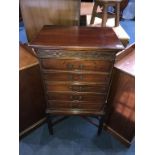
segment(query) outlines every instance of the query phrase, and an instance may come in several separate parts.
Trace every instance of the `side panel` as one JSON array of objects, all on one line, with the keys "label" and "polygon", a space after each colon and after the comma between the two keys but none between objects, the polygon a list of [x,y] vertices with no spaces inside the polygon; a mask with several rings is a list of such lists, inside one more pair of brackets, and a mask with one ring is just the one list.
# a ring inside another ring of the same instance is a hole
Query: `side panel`
[{"label": "side panel", "polygon": [[112,133],[113,135],[117,137],[127,145],[130,145],[134,137],[135,131],[135,80],[134,76],[132,76],[116,68],[115,67],[113,77],[111,90],[109,96],[109,102],[110,106],[108,108],[108,114],[106,122],[106,129]]},{"label": "side panel", "polygon": [[24,133],[25,133],[24,130],[29,130],[27,129],[32,127],[30,126],[35,126],[35,123],[39,122],[41,120],[45,117],[45,101],[42,83],[40,75],[39,66],[38,64],[31,67],[25,68],[27,69],[20,70],[19,75],[19,131],[21,136],[23,132]]}]

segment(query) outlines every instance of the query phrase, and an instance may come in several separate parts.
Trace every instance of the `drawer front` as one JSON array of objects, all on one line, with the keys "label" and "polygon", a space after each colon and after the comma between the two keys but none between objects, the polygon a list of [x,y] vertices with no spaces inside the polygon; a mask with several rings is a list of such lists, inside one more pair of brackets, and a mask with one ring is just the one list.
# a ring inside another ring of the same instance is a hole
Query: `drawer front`
[{"label": "drawer front", "polygon": [[106,98],[106,95],[105,94],[97,93],[73,93],[75,92],[70,93],[66,92],[67,93],[63,92],[48,92],[47,94],[48,100],[52,100],[65,101],[82,101],[95,102],[93,103],[97,102],[101,102],[104,103]]},{"label": "drawer front", "polygon": [[110,74],[106,73],[107,74],[102,74],[86,73],[85,75],[85,73],[65,72],[52,72],[48,73],[43,73],[43,76],[44,80],[49,81],[68,81],[72,82],[70,81],[86,82],[97,82],[108,83],[110,78]]},{"label": "drawer front", "polygon": [[48,101],[48,109],[51,109],[62,110],[60,109],[65,110],[71,110],[75,109],[80,110],[90,110],[94,111],[98,110],[96,111],[100,110],[99,111],[104,109],[104,104],[100,103],[94,103],[96,104],[89,102],[73,102],[57,101]]},{"label": "drawer front", "polygon": [[107,60],[103,60],[105,61],[101,60],[96,61],[94,60],[67,60],[51,59],[41,59],[41,62],[40,60],[43,69],[60,70],[72,71],[73,70],[78,70],[83,71],[81,70],[92,71],[99,71],[110,72],[112,68],[113,64],[113,61]]},{"label": "drawer front", "polygon": [[53,91],[51,92],[56,91],[68,91],[83,92],[94,92],[105,93],[107,90],[107,85],[103,84],[95,84],[97,83],[93,84],[89,83],[90,84],[76,83],[65,83],[51,82],[47,82],[45,83],[46,89],[48,92]]}]

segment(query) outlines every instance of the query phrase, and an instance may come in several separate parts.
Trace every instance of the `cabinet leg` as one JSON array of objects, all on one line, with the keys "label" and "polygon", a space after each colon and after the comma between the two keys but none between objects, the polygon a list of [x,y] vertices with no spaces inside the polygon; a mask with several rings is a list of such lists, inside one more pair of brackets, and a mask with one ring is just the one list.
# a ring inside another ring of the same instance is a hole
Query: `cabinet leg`
[{"label": "cabinet leg", "polygon": [[46,115],[47,119],[48,129],[50,134],[53,135],[53,128],[52,119],[50,114],[48,114]]},{"label": "cabinet leg", "polygon": [[100,135],[102,131],[103,128],[104,116],[101,116],[100,121],[99,119],[99,124],[98,131],[97,135]]},{"label": "cabinet leg", "polygon": [[91,19],[90,24],[94,24],[95,19],[97,11],[98,6],[99,5],[95,3],[93,7],[93,9]]}]

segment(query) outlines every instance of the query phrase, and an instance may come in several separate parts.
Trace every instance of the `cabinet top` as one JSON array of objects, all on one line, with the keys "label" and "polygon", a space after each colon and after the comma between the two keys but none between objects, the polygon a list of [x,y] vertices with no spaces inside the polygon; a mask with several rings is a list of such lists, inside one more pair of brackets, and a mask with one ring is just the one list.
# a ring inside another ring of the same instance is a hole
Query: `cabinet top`
[{"label": "cabinet top", "polygon": [[57,49],[72,49],[77,50],[102,49],[108,49],[114,51],[118,51],[124,49],[124,47],[118,38],[112,28],[105,27],[88,27],[68,26],[57,26],[45,25],[41,30],[36,37],[29,44],[31,47],[36,48]]}]

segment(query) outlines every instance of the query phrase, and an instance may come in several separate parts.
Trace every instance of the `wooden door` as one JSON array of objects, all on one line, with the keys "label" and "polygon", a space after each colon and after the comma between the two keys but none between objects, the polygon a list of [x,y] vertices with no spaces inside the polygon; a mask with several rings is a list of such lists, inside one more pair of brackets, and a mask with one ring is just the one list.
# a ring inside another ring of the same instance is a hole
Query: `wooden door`
[{"label": "wooden door", "polygon": [[123,52],[117,57],[118,60],[116,61],[113,74],[113,78],[109,95],[109,98],[108,103],[109,101],[108,114],[106,120],[105,129],[111,133],[125,144],[128,146],[131,144],[134,139],[135,131],[135,86],[134,65],[134,45],[132,45]]},{"label": "wooden door", "polygon": [[20,57],[19,58],[19,105],[19,127],[20,137],[22,136],[36,127],[45,121],[45,101],[43,88],[40,74],[40,70],[39,66],[38,61],[26,48],[24,45],[20,45],[19,52]]}]

